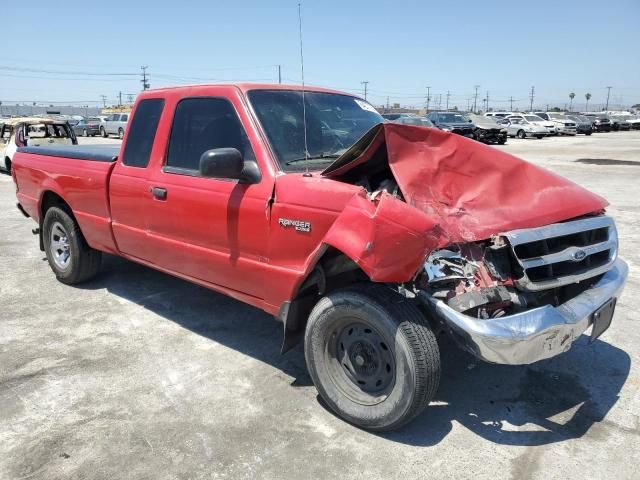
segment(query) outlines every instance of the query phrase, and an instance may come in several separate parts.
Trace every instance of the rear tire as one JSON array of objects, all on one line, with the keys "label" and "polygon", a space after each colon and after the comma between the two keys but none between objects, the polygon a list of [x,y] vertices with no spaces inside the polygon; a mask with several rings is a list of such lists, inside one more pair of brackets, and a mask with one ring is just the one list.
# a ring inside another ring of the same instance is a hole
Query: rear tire
[{"label": "rear tire", "polygon": [[77,224],[68,211],[58,207],[51,207],[46,212],[43,223],[43,237],[45,250],[49,265],[60,282],[71,285],[88,280],[96,275],[100,269],[101,257],[101,252],[95,250],[88,246]]},{"label": "rear tire", "polygon": [[122,140],[124,136],[124,131],[121,127],[118,131],[118,138]]},{"label": "rear tire", "polygon": [[363,284],[330,293],[319,301],[311,312],[305,334],[305,358],[311,376],[321,397],[338,416],[361,428],[378,431],[395,429],[410,421],[424,410],[436,393],[440,377],[440,357],[437,341],[426,319],[413,303],[384,286],[377,284]]},{"label": "rear tire", "polygon": [[5,159],[5,168],[7,173],[10,174],[11,174],[12,164],[11,160],[7,157]]}]

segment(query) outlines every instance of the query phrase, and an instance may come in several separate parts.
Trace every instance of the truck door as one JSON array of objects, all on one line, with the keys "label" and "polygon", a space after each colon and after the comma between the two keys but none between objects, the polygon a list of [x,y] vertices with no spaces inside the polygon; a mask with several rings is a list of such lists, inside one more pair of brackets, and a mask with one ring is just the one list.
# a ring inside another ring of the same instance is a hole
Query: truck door
[{"label": "truck door", "polygon": [[256,162],[256,155],[238,114],[243,109],[239,96],[230,95],[221,97],[200,96],[184,98],[176,103],[164,164],[153,169],[151,188],[154,194],[148,213],[149,244],[148,249],[154,263],[161,267],[186,276],[263,299],[265,259],[269,221],[269,203],[273,190],[273,177],[264,174],[261,183],[246,185],[230,179],[203,178],[199,176],[199,161],[202,153],[210,149],[230,147],[238,149],[246,161]]},{"label": "truck door", "polygon": [[153,98],[141,100],[137,106],[121,157],[116,164],[109,181],[109,201],[112,219],[112,229],[119,250],[125,254],[148,261],[151,257],[148,247],[147,218],[147,209],[153,198],[150,187],[150,160],[153,154],[162,157],[162,152],[158,149],[154,150],[154,141],[164,106],[166,100]]}]

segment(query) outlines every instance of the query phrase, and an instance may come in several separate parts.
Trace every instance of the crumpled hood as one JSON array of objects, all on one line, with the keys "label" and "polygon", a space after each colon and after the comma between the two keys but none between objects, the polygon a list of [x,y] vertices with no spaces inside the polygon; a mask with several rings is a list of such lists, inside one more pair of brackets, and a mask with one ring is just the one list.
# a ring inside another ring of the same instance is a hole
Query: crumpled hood
[{"label": "crumpled hood", "polygon": [[322,173],[326,177],[341,181],[357,169],[366,173],[367,162],[380,161],[380,149],[385,149],[389,166],[407,203],[425,214],[437,229],[428,233],[432,240],[436,239],[439,247],[450,243],[484,240],[496,234],[516,229],[538,227],[601,211],[609,204],[605,199],[556,174],[497,149],[463,137],[432,128],[386,123],[374,127]]}]

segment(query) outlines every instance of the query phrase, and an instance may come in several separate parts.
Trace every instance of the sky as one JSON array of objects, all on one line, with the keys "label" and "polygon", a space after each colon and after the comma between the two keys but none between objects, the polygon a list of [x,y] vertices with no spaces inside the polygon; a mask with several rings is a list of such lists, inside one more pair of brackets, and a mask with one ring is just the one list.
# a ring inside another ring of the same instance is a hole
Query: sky
[{"label": "sky", "polygon": [[[371,0],[365,1],[301,0],[305,84],[332,87],[364,96],[364,84],[367,80],[367,99],[376,105],[392,103],[423,108],[429,85],[431,107],[445,107],[448,91],[450,107],[468,108],[478,84],[478,108],[488,93],[490,109],[509,109],[512,96],[514,108],[528,108],[531,86],[535,87],[534,109],[568,105],[570,92],[576,93],[574,104],[583,110],[586,92],[591,94],[590,106],[605,104],[607,87],[611,85],[610,104],[632,105],[640,102],[640,0],[594,1],[501,0],[413,1]],[[277,65],[281,65],[283,83],[301,83],[298,0],[223,2],[219,1],[111,0],[97,2],[1,1],[3,51],[0,57],[0,101],[9,106],[17,103],[99,105],[104,94],[108,104],[118,103],[118,94],[123,91],[123,102],[141,90],[141,66],[147,66],[151,87],[229,81],[278,82]]]}]

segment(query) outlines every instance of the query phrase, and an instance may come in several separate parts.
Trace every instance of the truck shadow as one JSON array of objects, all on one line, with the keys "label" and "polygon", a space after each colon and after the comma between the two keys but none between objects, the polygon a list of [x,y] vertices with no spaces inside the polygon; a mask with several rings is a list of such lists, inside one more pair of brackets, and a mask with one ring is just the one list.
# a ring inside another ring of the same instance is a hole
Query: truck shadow
[{"label": "truck shadow", "polygon": [[[447,436],[456,421],[482,438],[498,444],[526,446],[549,444],[583,436],[597,422],[601,422],[616,402],[630,370],[630,357],[623,351],[600,340],[588,346],[588,337],[584,336],[574,344],[570,351],[558,357],[527,366],[507,366],[486,364],[461,350],[446,337],[440,341],[443,370],[439,391],[429,408],[415,420],[398,431],[376,434],[391,441],[417,446],[435,445]],[[106,289],[196,333],[275,367],[292,378],[292,387],[303,387],[313,385],[307,372],[301,345],[281,356],[282,325],[271,316],[245,304],[190,283],[116,257],[104,256],[102,275],[80,287],[90,289]]]}]

